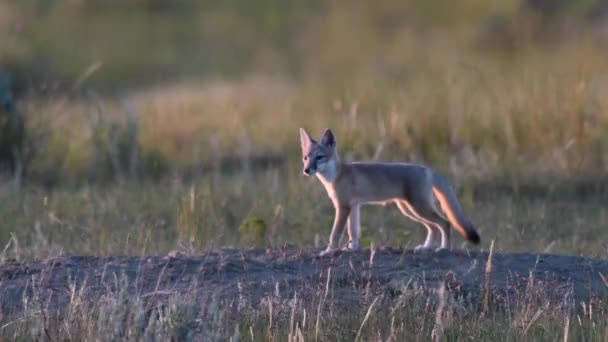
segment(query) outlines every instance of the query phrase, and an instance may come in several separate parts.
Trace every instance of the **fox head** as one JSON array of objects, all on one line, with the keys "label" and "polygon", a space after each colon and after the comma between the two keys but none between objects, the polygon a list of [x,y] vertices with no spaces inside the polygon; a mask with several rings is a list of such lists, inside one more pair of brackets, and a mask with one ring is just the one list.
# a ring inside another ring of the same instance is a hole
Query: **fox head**
[{"label": "fox head", "polygon": [[331,130],[327,129],[324,133],[320,142],[315,141],[304,129],[300,128],[300,134],[303,162],[303,173],[309,177],[318,173],[330,179],[335,177],[336,165],[338,158],[336,147],[337,147],[335,138]]}]

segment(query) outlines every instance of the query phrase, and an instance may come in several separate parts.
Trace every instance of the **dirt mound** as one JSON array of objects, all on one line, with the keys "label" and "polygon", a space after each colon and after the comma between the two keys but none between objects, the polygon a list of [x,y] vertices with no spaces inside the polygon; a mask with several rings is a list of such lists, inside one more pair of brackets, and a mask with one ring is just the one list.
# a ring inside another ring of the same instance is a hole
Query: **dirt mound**
[{"label": "dirt mound", "polygon": [[198,255],[185,255],[177,253],[167,256],[136,257],[132,256],[97,257],[85,256],[64,256],[37,262],[10,263],[0,266],[0,299],[2,315],[21,313],[29,298],[35,298],[50,308],[61,310],[69,305],[75,292],[92,301],[111,291],[126,290],[129,295],[160,299],[169,294],[186,293],[211,294],[223,299],[244,298],[253,303],[269,295],[293,296],[295,291],[302,298],[331,286],[332,300],[346,304],[358,298],[363,291],[381,294],[388,298],[396,298],[407,288],[415,285],[429,289],[437,288],[441,284],[456,294],[479,302],[487,289],[504,298],[534,283],[559,298],[566,296],[577,301],[605,295],[608,286],[603,275],[608,276],[608,261],[570,256],[522,253],[496,254],[491,259],[491,270],[487,271],[488,253],[460,251],[422,252],[393,249],[366,250],[339,253],[325,257],[317,257],[318,250],[285,249],[255,250],[222,249]]}]

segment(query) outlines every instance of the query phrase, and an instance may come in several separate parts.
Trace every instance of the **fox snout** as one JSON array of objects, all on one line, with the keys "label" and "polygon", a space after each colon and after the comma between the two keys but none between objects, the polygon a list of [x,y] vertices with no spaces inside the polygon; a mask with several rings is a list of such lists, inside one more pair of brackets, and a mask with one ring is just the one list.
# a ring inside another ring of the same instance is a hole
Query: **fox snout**
[{"label": "fox snout", "polygon": [[317,167],[315,159],[307,155],[306,154],[303,158],[303,174],[306,176],[312,176],[317,171]]},{"label": "fox snout", "polygon": [[311,176],[316,172],[316,168],[314,168],[311,166],[305,166],[303,170],[303,174],[306,176]]}]

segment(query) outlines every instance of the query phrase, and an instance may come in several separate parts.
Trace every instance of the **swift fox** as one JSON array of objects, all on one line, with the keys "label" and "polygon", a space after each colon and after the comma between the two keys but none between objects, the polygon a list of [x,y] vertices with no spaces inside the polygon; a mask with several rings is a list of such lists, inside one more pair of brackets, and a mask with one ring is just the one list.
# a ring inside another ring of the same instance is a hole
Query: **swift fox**
[{"label": "swift fox", "polygon": [[[345,249],[358,249],[360,230],[360,206],[367,203],[383,205],[394,203],[405,216],[425,226],[428,232],[424,243],[416,247],[416,250],[433,248],[435,234],[439,233],[441,237],[440,249],[450,248],[450,224],[469,241],[478,244],[480,239],[472,224],[466,216],[453,191],[446,180],[432,170],[421,165],[402,163],[366,163],[362,162],[346,163],[341,162],[337,150],[336,140],[331,130],[327,129],[319,142],[315,141],[304,129],[300,128],[301,145],[303,157],[303,173],[308,176],[316,175],[324,186],[335,208],[335,219],[329,239],[329,245],[320,255],[324,255],[337,249],[345,225],[347,225],[349,241]],[[436,198],[448,220],[441,217],[435,203]]]}]

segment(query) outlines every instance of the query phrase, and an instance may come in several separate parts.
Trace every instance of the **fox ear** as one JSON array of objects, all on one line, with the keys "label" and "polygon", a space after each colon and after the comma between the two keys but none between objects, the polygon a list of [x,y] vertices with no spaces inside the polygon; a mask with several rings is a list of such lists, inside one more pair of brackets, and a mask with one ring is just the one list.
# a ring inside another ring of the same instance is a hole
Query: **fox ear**
[{"label": "fox ear", "polygon": [[328,128],[324,133],[322,137],[321,142],[324,145],[330,147],[335,147],[336,145],[336,141],[333,132]]},{"label": "fox ear", "polygon": [[316,143],[310,136],[303,128],[300,128],[300,133],[301,147],[303,151],[304,151],[310,147],[312,145]]}]

